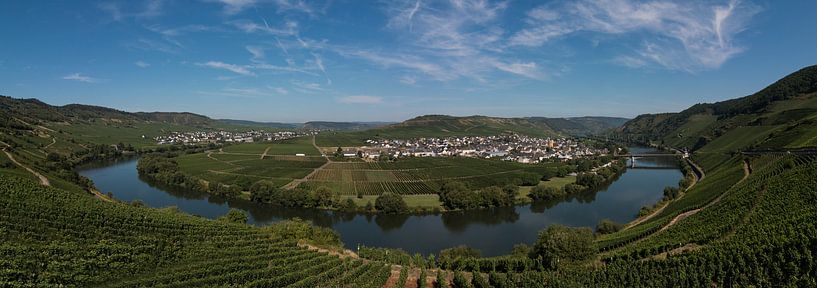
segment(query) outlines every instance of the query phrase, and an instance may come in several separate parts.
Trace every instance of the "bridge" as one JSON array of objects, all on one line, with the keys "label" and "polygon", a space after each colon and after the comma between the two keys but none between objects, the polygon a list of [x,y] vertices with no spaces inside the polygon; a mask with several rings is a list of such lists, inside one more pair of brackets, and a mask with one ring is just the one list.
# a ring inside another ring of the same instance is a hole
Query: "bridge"
[{"label": "bridge", "polygon": [[[670,157],[685,156],[685,154],[673,153],[630,153],[628,154],[617,155],[617,156],[630,158],[630,164],[628,168],[634,169],[638,169],[640,167],[636,167],[636,159],[640,158],[659,157]],[[678,169],[675,167],[662,167],[645,167],[643,168],[656,169]]]}]

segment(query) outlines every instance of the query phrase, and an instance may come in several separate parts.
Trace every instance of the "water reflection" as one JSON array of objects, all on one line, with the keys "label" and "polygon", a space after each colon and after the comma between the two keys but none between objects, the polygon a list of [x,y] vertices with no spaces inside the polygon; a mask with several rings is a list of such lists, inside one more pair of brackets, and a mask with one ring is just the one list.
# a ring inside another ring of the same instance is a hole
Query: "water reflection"
[{"label": "water reflection", "polygon": [[482,250],[484,255],[496,255],[507,253],[514,244],[533,242],[538,231],[554,223],[572,226],[593,226],[604,218],[623,223],[634,219],[640,207],[657,202],[661,198],[663,187],[676,185],[681,176],[675,158],[638,158],[636,165],[651,168],[643,169],[629,169],[617,179],[597,192],[587,191],[564,199],[538,202],[531,205],[446,213],[431,215],[377,215],[334,212],[315,209],[296,209],[253,203],[244,200],[228,199],[182,189],[171,188],[139,177],[136,171],[136,159],[123,159],[82,167],[81,174],[91,179],[102,192],[112,192],[117,199],[128,201],[138,200],[152,207],[176,206],[181,211],[209,218],[218,218],[232,208],[248,211],[250,224],[264,225],[285,219],[299,218],[311,221],[319,226],[335,228],[348,248],[354,248],[357,244],[398,248],[411,252],[436,253],[441,249],[464,244]]}]

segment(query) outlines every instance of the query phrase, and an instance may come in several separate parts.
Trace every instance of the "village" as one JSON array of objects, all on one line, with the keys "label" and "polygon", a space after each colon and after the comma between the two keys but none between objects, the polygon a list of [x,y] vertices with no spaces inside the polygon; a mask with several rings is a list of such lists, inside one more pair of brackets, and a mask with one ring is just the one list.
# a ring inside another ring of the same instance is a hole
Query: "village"
[{"label": "village", "polygon": [[524,163],[538,163],[549,159],[568,160],[585,156],[608,154],[607,149],[598,149],[587,146],[577,140],[565,138],[538,138],[515,134],[510,135],[454,137],[440,138],[421,138],[406,140],[384,139],[366,141],[367,145],[356,151],[343,151],[343,156],[348,157],[356,156],[372,159],[378,158],[382,155],[396,158],[409,156],[418,157],[448,157],[452,156],[490,158],[498,158],[503,160]]},{"label": "village", "polygon": [[172,132],[168,135],[155,137],[154,139],[159,145],[170,144],[190,144],[215,143],[249,143],[259,141],[274,141],[290,139],[299,137],[315,135],[318,131],[305,131],[297,132],[289,131],[269,132],[252,130],[243,132],[215,131],[179,132]]}]

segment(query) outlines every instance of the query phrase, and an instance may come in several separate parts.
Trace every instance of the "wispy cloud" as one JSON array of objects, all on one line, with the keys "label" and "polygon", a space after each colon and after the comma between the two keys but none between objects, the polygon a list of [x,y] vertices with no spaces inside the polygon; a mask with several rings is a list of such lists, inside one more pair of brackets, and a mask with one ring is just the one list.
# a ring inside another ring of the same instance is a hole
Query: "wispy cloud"
[{"label": "wispy cloud", "polygon": [[352,96],[348,96],[337,98],[337,102],[345,104],[382,104],[382,97],[375,96],[361,95],[354,95]]},{"label": "wispy cloud", "polygon": [[250,33],[261,32],[279,36],[289,36],[297,34],[298,23],[294,21],[287,21],[283,23],[282,27],[276,27],[272,26],[263,18],[261,23],[260,23],[244,19],[245,20],[238,20],[232,21],[229,23],[239,30],[246,33]]},{"label": "wispy cloud", "polygon": [[417,81],[416,77],[412,76],[404,76],[400,78],[400,82],[404,84],[411,85],[413,85],[417,83]]},{"label": "wispy cloud", "polygon": [[293,11],[298,12],[305,13],[310,15],[316,13],[313,7],[306,2],[302,0],[274,0],[274,1],[278,8],[279,13],[280,12]]},{"label": "wispy cloud", "polygon": [[544,79],[540,66],[531,60],[524,63],[518,63],[508,58],[504,50],[506,33],[498,17],[507,9],[508,2],[493,2],[481,0],[460,0],[441,3],[437,2],[429,3],[417,0],[391,1],[385,9],[389,19],[387,27],[400,35],[399,39],[408,43],[400,43],[409,48],[387,54],[370,51],[348,51],[344,55],[362,58],[382,66],[392,66],[412,69],[439,81],[447,81],[462,78],[471,78],[483,83],[489,82],[485,79],[495,72],[506,73],[536,79]]},{"label": "wispy cloud", "polygon": [[248,8],[255,6],[257,2],[256,0],[216,0],[224,6],[224,13],[229,15],[233,15],[238,13]]},{"label": "wispy cloud", "polygon": [[74,73],[62,77],[62,79],[67,80],[82,82],[89,83],[96,83],[101,81],[101,79],[94,78],[89,76],[83,75],[80,73]]},{"label": "wispy cloud", "polygon": [[265,52],[263,48],[258,46],[245,46],[246,50],[252,55],[252,59],[251,60],[255,61],[259,61],[264,59],[265,55]]},{"label": "wispy cloud", "polygon": [[624,37],[642,38],[642,46],[631,54],[619,56],[612,61],[630,67],[640,67],[652,63],[671,69],[691,71],[716,68],[745,49],[734,42],[735,36],[746,28],[748,20],[759,12],[759,8],[751,3],[732,0],[719,4],[692,2],[679,3],[660,0],[654,1],[615,0],[593,1],[585,0],[570,2],[560,5],[541,6],[530,11],[526,20],[529,26],[515,33],[510,39],[510,45],[517,46],[539,47],[555,39],[582,31],[586,31]]},{"label": "wispy cloud", "polygon": [[314,63],[323,74],[327,81],[327,84],[331,85],[333,81],[329,77],[323,64],[323,62],[322,58],[318,55],[314,53],[311,54],[314,58]]},{"label": "wispy cloud", "polygon": [[219,69],[227,70],[241,75],[250,76],[256,75],[251,71],[245,67],[227,63],[216,61],[210,61],[205,63],[199,63],[196,65],[202,66]]},{"label": "wispy cloud", "polygon": [[[108,14],[113,21],[122,21],[129,18],[153,18],[164,14],[163,8],[164,4],[164,0],[148,0],[141,3],[137,9],[132,9],[135,11],[127,11],[117,2],[101,2],[97,7]],[[132,2],[137,3],[137,0]]]},{"label": "wispy cloud", "polygon": [[152,65],[148,63],[141,60],[138,61],[134,62],[134,66],[135,65],[141,68],[146,68]]}]

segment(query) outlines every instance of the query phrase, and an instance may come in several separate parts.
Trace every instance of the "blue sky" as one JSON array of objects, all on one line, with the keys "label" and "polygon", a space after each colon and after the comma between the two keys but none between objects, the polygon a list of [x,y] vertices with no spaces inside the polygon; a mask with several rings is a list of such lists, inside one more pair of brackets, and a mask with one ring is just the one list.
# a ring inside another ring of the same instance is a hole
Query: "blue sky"
[{"label": "blue sky", "polygon": [[426,114],[559,117],[593,115],[632,117],[642,113],[677,111],[696,103],[722,100],[751,94],[779,78],[802,67],[817,64],[817,1],[637,1],[633,0],[567,1],[430,1],[426,0],[384,1],[214,0],[195,1],[130,0],[118,1],[1,1],[0,11],[0,94],[21,98],[37,98],[51,104],[84,103],[132,111],[189,111],[219,118],[290,122],[317,120],[352,121],[398,121]]}]

